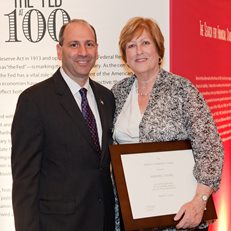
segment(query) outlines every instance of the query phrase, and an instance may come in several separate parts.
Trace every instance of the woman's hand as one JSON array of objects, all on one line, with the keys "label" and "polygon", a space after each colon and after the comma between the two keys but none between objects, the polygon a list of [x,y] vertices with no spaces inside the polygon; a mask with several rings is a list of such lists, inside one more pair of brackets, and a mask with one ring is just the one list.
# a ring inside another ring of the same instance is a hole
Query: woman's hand
[{"label": "woman's hand", "polygon": [[175,228],[180,229],[192,228],[197,227],[200,223],[202,219],[204,211],[206,207],[206,202],[205,202],[200,198],[196,196],[191,201],[183,205],[178,212],[174,218],[175,221],[181,220],[180,221]]},{"label": "woman's hand", "polygon": [[174,218],[175,222],[179,220],[179,222],[176,226],[177,229],[181,229],[192,228],[196,227],[201,223],[204,212],[206,208],[206,206],[207,200],[203,200],[203,195],[207,197],[207,198],[212,194],[213,190],[213,189],[205,185],[198,183],[196,193],[193,199],[189,202],[183,205],[177,213],[175,217]]}]

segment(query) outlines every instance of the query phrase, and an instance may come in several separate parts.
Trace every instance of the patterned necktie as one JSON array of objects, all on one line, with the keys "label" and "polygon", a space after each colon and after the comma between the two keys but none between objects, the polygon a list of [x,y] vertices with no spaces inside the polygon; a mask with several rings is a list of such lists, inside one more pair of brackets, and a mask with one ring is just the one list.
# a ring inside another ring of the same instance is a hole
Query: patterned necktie
[{"label": "patterned necktie", "polygon": [[87,89],[83,88],[82,87],[79,91],[81,95],[82,99],[81,103],[82,113],[85,120],[89,128],[90,133],[97,150],[100,153],[101,150],[100,147],[98,135],[96,121],[91,109],[90,108],[87,98]]}]

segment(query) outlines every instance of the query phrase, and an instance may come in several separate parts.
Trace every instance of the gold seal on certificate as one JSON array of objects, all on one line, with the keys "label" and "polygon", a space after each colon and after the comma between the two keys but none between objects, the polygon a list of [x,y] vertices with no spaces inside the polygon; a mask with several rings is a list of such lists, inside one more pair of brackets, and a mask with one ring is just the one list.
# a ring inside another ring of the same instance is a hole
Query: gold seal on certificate
[{"label": "gold seal on certificate", "polygon": [[[131,144],[111,145],[110,150],[115,181],[124,223],[125,230],[133,230],[149,228],[175,226],[177,222],[172,219],[182,205],[192,199],[195,193],[197,183],[193,175],[194,160],[190,142],[188,141],[175,141],[173,142],[163,142],[147,143]],[[217,217],[212,197],[210,197],[207,204],[207,208],[204,214],[203,221],[214,221]]]}]

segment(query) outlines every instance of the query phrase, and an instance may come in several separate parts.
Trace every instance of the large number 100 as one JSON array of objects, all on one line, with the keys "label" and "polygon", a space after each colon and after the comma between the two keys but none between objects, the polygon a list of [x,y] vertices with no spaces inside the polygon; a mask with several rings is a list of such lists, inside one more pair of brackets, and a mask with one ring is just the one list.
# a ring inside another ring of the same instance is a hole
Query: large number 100
[{"label": "large number 100", "polygon": [[[24,17],[22,23],[22,28],[25,38],[31,42],[36,43],[42,40],[45,34],[46,30],[46,20],[44,16],[40,11],[36,9],[32,9],[27,12]],[[57,13],[61,11],[61,15],[63,23],[70,21],[70,18],[68,14],[65,10],[61,9],[54,9],[50,14],[48,18],[47,25],[47,29],[51,38],[55,41],[58,41],[56,34],[56,31]],[[10,13],[4,16],[8,16],[9,20],[9,40],[5,41],[7,42],[22,42],[18,39],[17,34],[17,26],[16,9]],[[33,39],[32,37],[32,33],[31,22],[32,13],[36,13],[35,14],[37,18],[37,24],[38,28],[37,38]]]}]

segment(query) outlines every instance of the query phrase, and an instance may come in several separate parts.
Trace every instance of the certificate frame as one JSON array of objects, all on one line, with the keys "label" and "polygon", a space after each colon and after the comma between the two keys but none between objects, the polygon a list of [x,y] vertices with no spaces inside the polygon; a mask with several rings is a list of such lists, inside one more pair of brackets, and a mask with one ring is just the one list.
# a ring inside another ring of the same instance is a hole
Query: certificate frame
[{"label": "certificate frame", "polygon": [[[191,144],[189,140],[179,141],[155,142],[145,143],[121,144],[117,144],[109,145],[110,155],[111,157],[112,169],[115,181],[115,185],[117,190],[118,198],[121,210],[125,231],[148,229],[149,228],[154,228],[175,227],[178,222],[174,221],[175,214],[170,214],[166,215],[156,216],[134,219],[132,215],[132,211],[124,171],[121,157],[124,155],[130,155],[135,154],[152,152],[152,153],[165,151],[169,152],[179,150],[185,150],[192,149]],[[217,215],[212,196],[210,196],[207,203],[206,209],[203,216],[202,222],[208,222],[210,223],[217,219]]]}]

